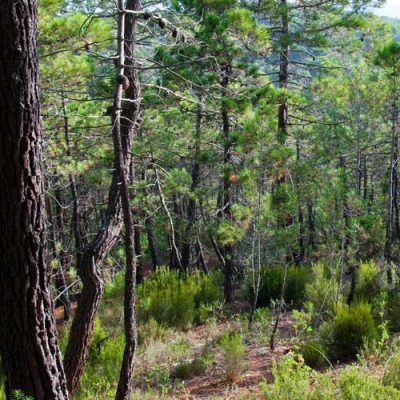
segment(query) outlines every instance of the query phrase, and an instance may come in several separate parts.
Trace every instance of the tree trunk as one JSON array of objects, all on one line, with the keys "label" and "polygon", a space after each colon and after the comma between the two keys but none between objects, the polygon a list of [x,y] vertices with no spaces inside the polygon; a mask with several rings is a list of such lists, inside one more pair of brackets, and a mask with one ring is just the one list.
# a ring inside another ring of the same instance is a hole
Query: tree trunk
[{"label": "tree trunk", "polygon": [[[53,254],[53,260],[59,259],[55,277],[55,280],[57,292],[57,299],[54,306],[64,308],[64,320],[68,321],[71,314],[71,304],[69,298],[65,275],[68,264],[67,259],[68,258],[62,247],[64,243],[64,228],[60,193],[58,189],[56,189],[56,210],[57,216],[56,218],[59,234],[56,234],[56,223],[55,223],[52,211],[52,205],[49,197],[46,199],[48,219],[50,227],[50,240],[51,242],[50,247]],[[57,251],[57,241],[60,243],[61,247],[60,251]]]},{"label": "tree trunk", "polygon": [[316,237],[315,218],[315,214],[313,202],[310,199],[307,203],[308,224],[309,233],[308,238],[308,245],[312,248],[310,249],[315,250],[316,246]]},{"label": "tree trunk", "polygon": [[[187,219],[188,221],[186,229],[185,240],[182,251],[182,266],[186,271],[190,265],[190,259],[192,247],[192,241],[189,239],[192,235],[192,231],[195,227],[197,218],[197,199],[192,195],[189,200],[187,212]],[[191,192],[193,193],[200,184],[200,177],[201,167],[198,161],[199,155],[201,149],[200,144],[200,137],[202,120],[203,114],[201,97],[199,100],[197,111],[196,130],[194,158],[191,174],[192,183],[191,184]],[[202,253],[198,251],[198,257],[202,260]],[[200,251],[200,244],[197,245]]]},{"label": "tree trunk", "polygon": [[[135,241],[135,232],[133,214],[130,203],[129,184],[129,177],[134,174],[128,170],[133,165],[127,155],[132,149],[122,146],[122,125],[128,124],[120,115],[122,99],[122,84],[117,85],[114,103],[115,117],[113,127],[113,136],[115,152],[116,170],[120,178],[122,211],[125,227],[126,268],[125,275],[124,304],[124,317],[125,345],[119,380],[115,400],[129,400],[131,396],[134,360],[137,342],[137,338],[135,310],[136,266]],[[125,73],[130,83],[131,96],[137,100],[135,107],[140,109],[140,84],[135,70],[131,68],[125,72],[124,65],[135,66],[134,53],[134,45],[136,37],[136,17],[131,14],[125,14],[124,5],[124,0],[118,0],[118,6],[119,10],[118,51],[119,56],[118,77]],[[140,0],[127,0],[126,7],[133,11],[140,11]]]},{"label": "tree trunk", "polygon": [[0,251],[0,351],[6,378],[6,395],[9,400],[14,390],[18,389],[37,400],[68,399],[67,387],[60,353],[58,348],[50,286],[50,272],[47,265],[47,249],[46,222],[43,177],[41,162],[41,152],[42,138],[40,124],[38,85],[37,28],[37,1],[3,0],[0,4],[1,25],[0,44],[1,59],[0,68],[0,223],[1,230]]},{"label": "tree trunk", "polygon": [[[69,178],[70,188],[72,199],[73,208],[72,219],[72,225],[75,241],[76,261],[77,269],[77,273],[80,277],[80,272],[81,258],[84,248],[87,243],[81,230],[80,219],[80,214],[81,212],[79,199],[75,181],[73,174],[69,173]],[[63,114],[64,129],[64,133],[66,145],[66,156],[71,157],[70,135],[69,122],[69,118],[67,112],[64,90],[61,90],[61,102]]]},{"label": "tree trunk", "polygon": [[[281,5],[280,10],[281,14],[281,34],[280,43],[281,43],[279,71],[279,88],[286,89],[288,85],[289,75],[289,22],[287,6],[287,0],[280,0]],[[283,94],[278,108],[278,132],[277,137],[278,143],[284,145],[286,141],[288,133],[288,106],[286,94]],[[284,180],[284,177],[279,179]]]},{"label": "tree trunk", "polygon": [[[103,223],[94,240],[84,248],[78,268],[83,286],[76,313],[71,328],[69,340],[64,359],[65,370],[67,377],[69,391],[72,393],[76,388],[83,372],[87,357],[96,314],[104,289],[104,284],[101,264],[119,237],[123,222],[121,199],[120,172],[116,169],[113,174],[112,182],[110,186],[108,204]],[[139,116],[139,105],[140,91],[139,82],[134,70],[130,68],[128,73],[130,84],[126,92],[126,100],[122,103],[121,144],[123,160],[123,164],[129,166],[131,161],[131,151],[135,124]],[[127,23],[125,27],[125,37],[130,38],[133,33],[128,29],[133,29],[132,23]],[[128,54],[127,48],[135,46],[133,41],[125,41],[125,50]],[[116,151],[114,165],[118,165],[121,152]],[[127,4],[137,8],[139,3],[133,0],[129,0]],[[114,110],[114,119],[117,113],[121,110]],[[116,82],[120,84],[120,76]],[[133,54],[132,49],[129,54]]]},{"label": "tree trunk", "polygon": [[[391,141],[391,153],[389,171],[389,190],[388,209],[386,225],[386,240],[384,252],[385,260],[390,264],[392,260],[392,247],[395,237],[399,230],[398,226],[399,224],[399,214],[397,201],[398,179],[397,165],[398,159],[398,146],[397,123],[398,119],[397,100],[397,91],[396,84],[397,86],[396,72],[394,67],[393,78],[392,124]],[[388,283],[391,283],[392,279],[390,269],[388,267]]]},{"label": "tree trunk", "polygon": [[[225,109],[222,110],[222,126],[225,144],[224,145],[223,162],[224,166],[223,177],[223,192],[220,198],[222,201],[218,206],[220,218],[231,220],[232,188],[232,184],[230,178],[230,170],[232,146],[231,130],[228,111]],[[234,245],[230,244],[226,244],[220,247],[219,252],[223,257],[224,261],[224,298],[227,303],[231,303],[235,299],[234,290],[234,267],[233,263]],[[226,68],[223,86],[227,88],[232,71],[230,66],[226,67]]]},{"label": "tree trunk", "polygon": [[143,263],[142,258],[143,260],[141,241],[140,230],[138,226],[139,220],[137,217],[137,213],[136,213],[134,221],[135,226],[134,227],[135,254],[136,254],[137,259],[136,266],[136,284],[139,284],[143,282],[144,278]]},{"label": "tree trunk", "polygon": [[171,227],[171,231],[174,225],[174,232],[171,232],[170,260],[169,264],[171,269],[180,270],[184,270],[182,262],[182,256],[179,250],[180,245],[181,241],[181,236],[179,230],[180,221],[183,219],[183,215],[181,206],[182,197],[178,194],[174,193],[172,197],[173,206],[174,214],[174,220],[179,223],[177,229],[175,222]]},{"label": "tree trunk", "polygon": [[161,265],[161,261],[160,256],[158,250],[157,243],[153,227],[153,222],[152,217],[148,216],[146,217],[145,218],[145,223],[147,234],[148,244],[153,266],[153,270],[154,270],[159,266]]}]

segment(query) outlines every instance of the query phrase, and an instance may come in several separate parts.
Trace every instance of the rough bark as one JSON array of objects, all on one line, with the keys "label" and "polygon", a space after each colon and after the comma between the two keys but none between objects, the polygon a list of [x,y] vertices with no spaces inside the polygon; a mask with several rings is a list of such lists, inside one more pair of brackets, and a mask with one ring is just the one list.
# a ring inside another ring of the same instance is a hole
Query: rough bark
[{"label": "rough bark", "polygon": [[41,157],[42,136],[40,126],[38,87],[37,28],[37,1],[3,0],[0,4],[0,131],[0,255],[0,348],[6,379],[6,395],[9,400],[13,391],[18,389],[38,400],[68,399],[67,387],[60,353],[58,348],[50,286],[50,272],[47,265],[47,246],[44,190]]}]

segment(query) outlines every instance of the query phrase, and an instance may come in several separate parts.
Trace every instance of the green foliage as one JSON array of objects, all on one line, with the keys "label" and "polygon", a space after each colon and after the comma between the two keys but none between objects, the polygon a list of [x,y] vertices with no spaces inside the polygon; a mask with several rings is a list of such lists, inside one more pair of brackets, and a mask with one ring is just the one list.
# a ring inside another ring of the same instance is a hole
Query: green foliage
[{"label": "green foliage", "polygon": [[321,325],[320,330],[320,337],[328,358],[332,361],[343,361],[355,359],[357,355],[367,345],[375,343],[379,340],[379,333],[373,317],[370,305],[363,301],[355,301],[350,305],[339,303],[335,310],[335,316]]},{"label": "green foliage", "polygon": [[125,270],[120,270],[122,271],[117,272],[113,277],[106,280],[106,282],[104,290],[104,297],[108,299],[117,298],[122,298],[124,293],[125,283]]},{"label": "green foliage", "polygon": [[164,326],[184,329],[192,325],[196,317],[196,314],[202,304],[211,303],[222,298],[222,292],[216,281],[216,274],[205,275],[199,272],[183,274],[176,270],[171,270],[165,267],[160,267],[147,278],[143,284],[138,287],[137,294],[137,312],[139,324],[153,319]]},{"label": "green foliage", "polygon": [[369,372],[356,367],[350,367],[343,370],[339,375],[337,379],[338,395],[337,399],[350,400],[368,400],[372,399],[377,400],[396,399],[400,399],[400,391],[392,387],[386,387],[380,383],[377,376]]},{"label": "green foliage", "polygon": [[173,369],[171,372],[171,378],[181,380],[186,380],[192,376],[198,376],[204,373],[209,365],[206,359],[202,357],[197,357],[190,361],[187,360],[179,362]]},{"label": "green foliage", "polygon": [[25,396],[25,394],[20,390],[14,390],[12,395],[11,396],[11,400],[34,400],[34,398],[30,396]]},{"label": "green foliage", "polygon": [[371,261],[367,262],[360,262],[356,270],[356,278],[355,297],[361,300],[370,301],[376,297],[385,289],[384,274],[383,272],[375,262]]},{"label": "green foliage", "polygon": [[374,399],[382,400],[390,398],[393,399],[400,399],[400,391],[392,387],[382,385],[379,381],[379,376],[372,374],[368,371],[355,366],[336,370],[334,380],[331,373],[321,374],[314,371],[307,367],[299,357],[290,353],[281,360],[273,363],[272,372],[274,377],[274,381],[271,385],[264,382],[260,385],[263,391],[263,398],[274,400],[281,400],[290,399],[294,400],[311,399],[320,400],[324,399],[328,400],[332,399],[343,400],[365,400]]},{"label": "green foliage", "polygon": [[400,351],[398,348],[389,358],[385,365],[384,374],[382,380],[383,385],[392,387],[400,391],[400,379],[399,375],[400,361]]},{"label": "green foliage", "polygon": [[314,369],[320,369],[329,366],[329,361],[325,355],[325,350],[322,344],[319,340],[314,339],[304,343],[300,345],[298,352],[303,358],[305,364],[310,367]]},{"label": "green foliage", "polygon": [[169,391],[172,387],[172,383],[169,366],[165,365],[154,365],[148,369],[145,373],[145,379],[148,384],[160,391],[164,394]]},{"label": "green foliage", "polygon": [[121,331],[108,332],[103,325],[101,320],[98,316],[95,321],[93,337],[90,346],[87,364],[76,393],[76,399],[82,399],[97,398],[97,393],[107,394],[112,396],[115,390],[115,386],[118,382],[121,362],[124,348],[124,337]]},{"label": "green foliage", "polygon": [[393,40],[382,47],[378,50],[377,55],[375,59],[375,63],[385,68],[389,68],[393,69],[393,73],[397,75],[399,71],[398,70],[398,64],[400,61],[400,45],[397,41]]},{"label": "green foliage", "polygon": [[385,309],[384,307],[385,312],[384,317],[389,321],[388,324],[389,329],[394,332],[400,332],[400,320],[398,316],[400,315],[400,292],[397,290],[391,290],[387,295],[387,299],[385,303]]},{"label": "green foliage", "polygon": [[[330,399],[334,398],[334,385],[330,378],[317,373],[306,366],[301,358],[289,352],[283,359],[273,362],[272,371],[274,379],[273,383],[269,385],[264,382],[261,386],[263,390],[264,398],[278,400],[290,399],[294,400],[311,399]],[[312,380],[313,385],[310,384]]]},{"label": "green foliage", "polygon": [[245,349],[243,342],[242,336],[238,331],[225,330],[219,340],[219,344],[223,351],[224,359],[224,367],[226,376],[228,381],[232,382],[236,381],[239,377],[244,367],[244,363]]},{"label": "green foliage", "polygon": [[322,314],[330,314],[332,313],[339,294],[335,291],[336,283],[335,276],[329,274],[323,262],[319,262],[312,265],[311,270],[311,279],[305,286],[305,302],[308,308],[318,317]]},{"label": "green foliage", "polygon": [[[257,301],[257,307],[263,307],[270,306],[272,301],[279,300],[281,297],[282,289],[285,279],[285,268],[286,270],[286,279],[284,291],[284,300],[286,305],[293,307],[297,307],[301,306],[304,300],[304,293],[306,285],[309,279],[309,270],[305,267],[298,267],[294,265],[285,266],[277,265],[268,265],[261,268],[261,285]],[[248,296],[252,297],[252,290],[251,286],[252,282],[248,280],[247,285]]]},{"label": "green foliage", "polygon": [[138,344],[141,345],[145,344],[148,340],[161,340],[165,339],[168,335],[168,329],[164,326],[157,322],[154,318],[151,318],[143,323],[139,323],[137,327],[137,336]]}]

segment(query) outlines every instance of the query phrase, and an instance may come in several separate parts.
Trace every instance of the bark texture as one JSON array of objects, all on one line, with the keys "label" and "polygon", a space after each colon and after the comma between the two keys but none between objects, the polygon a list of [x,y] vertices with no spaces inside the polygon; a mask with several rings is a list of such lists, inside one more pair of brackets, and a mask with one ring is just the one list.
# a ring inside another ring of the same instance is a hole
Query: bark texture
[{"label": "bark texture", "polygon": [[37,25],[37,1],[3,0],[0,4],[0,153],[0,334],[0,351],[7,380],[6,389],[7,398],[11,398],[12,392],[17,389],[38,400],[68,399],[67,387],[60,353],[58,349],[49,280],[50,276],[47,264],[46,222],[43,177],[41,166],[41,140],[38,89]]}]

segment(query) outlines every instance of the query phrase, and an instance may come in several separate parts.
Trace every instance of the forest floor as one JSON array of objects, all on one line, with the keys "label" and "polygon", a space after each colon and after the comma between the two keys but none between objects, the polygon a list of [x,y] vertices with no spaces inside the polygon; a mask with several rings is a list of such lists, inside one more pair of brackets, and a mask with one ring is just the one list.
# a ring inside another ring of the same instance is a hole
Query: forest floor
[{"label": "forest floor", "polygon": [[[249,329],[246,321],[233,318],[208,323],[196,326],[186,331],[173,334],[159,340],[152,339],[140,347],[137,353],[136,361],[134,391],[133,398],[142,400],[169,399],[189,400],[204,399],[217,399],[221,400],[242,399],[250,400],[262,398],[260,382],[272,380],[271,368],[274,359],[278,359],[286,354],[292,349],[296,332],[293,327],[296,322],[289,311],[281,316],[275,338],[275,350],[270,350],[271,327],[275,320],[264,324],[256,323]],[[245,351],[243,359],[230,360],[241,364],[227,366],[227,361],[221,348],[215,343],[225,330],[243,332],[245,329],[244,340]],[[204,370],[191,372],[183,379],[178,378],[172,379],[172,371],[183,360],[188,361],[201,357],[207,347],[212,360]],[[62,326],[63,309],[58,307],[55,311],[58,327]],[[238,372],[234,380],[228,379],[226,370],[229,366]],[[167,377],[163,376],[164,367],[171,372]],[[76,304],[73,304],[72,311],[76,310]]]},{"label": "forest floor", "polygon": [[[262,398],[261,389],[259,385],[264,380],[268,381],[272,380],[271,368],[273,360],[283,356],[288,353],[293,346],[291,339],[292,329],[292,323],[291,318],[284,316],[280,323],[279,331],[277,333],[275,349],[272,351],[268,343],[261,344],[256,341],[247,340],[245,344],[246,351],[243,365],[243,369],[235,381],[231,382],[227,379],[224,364],[223,356],[217,353],[212,367],[207,370],[203,375],[197,376],[193,376],[186,380],[184,384],[185,394],[175,393],[177,399],[185,399],[189,400],[202,399],[209,399],[216,397],[227,400],[241,398],[249,398],[249,394],[253,398]],[[194,329],[198,336],[198,340],[202,341],[204,337],[203,331],[206,329],[203,325]],[[229,329],[229,323],[219,323],[215,332],[221,334],[225,329]]]},{"label": "forest floor", "polygon": [[[137,357],[137,376],[135,387],[143,393],[151,393],[152,388],[156,389],[153,395],[158,392],[157,397],[145,397],[151,399],[178,399],[182,400],[211,399],[227,400],[236,399],[259,399],[264,398],[260,385],[261,381],[272,382],[271,368],[274,360],[284,356],[294,347],[296,332],[293,327],[296,323],[289,311],[281,316],[278,328],[276,333],[274,350],[270,350],[270,342],[272,327],[274,320],[262,324],[256,323],[249,329],[245,320],[234,319],[222,321],[217,321],[197,326],[172,339],[169,345],[176,343],[174,354],[169,355],[167,350],[153,342],[148,344],[148,350],[139,351]],[[205,370],[200,372],[196,371],[189,373],[185,379],[175,379],[175,385],[154,384],[147,379],[146,371],[157,365],[170,365],[171,369],[184,359],[193,360],[200,357],[208,347],[211,354],[212,362]],[[245,352],[243,357],[228,359],[221,348],[216,342],[226,330],[242,332],[244,339]],[[234,380],[227,377],[227,368],[238,372]],[[187,347],[184,355],[180,354],[179,343],[185,343]],[[138,391],[134,398],[141,398]],[[239,365],[229,365],[235,362]],[[159,353],[155,357],[154,352]],[[165,355],[160,357],[161,352]]]}]

